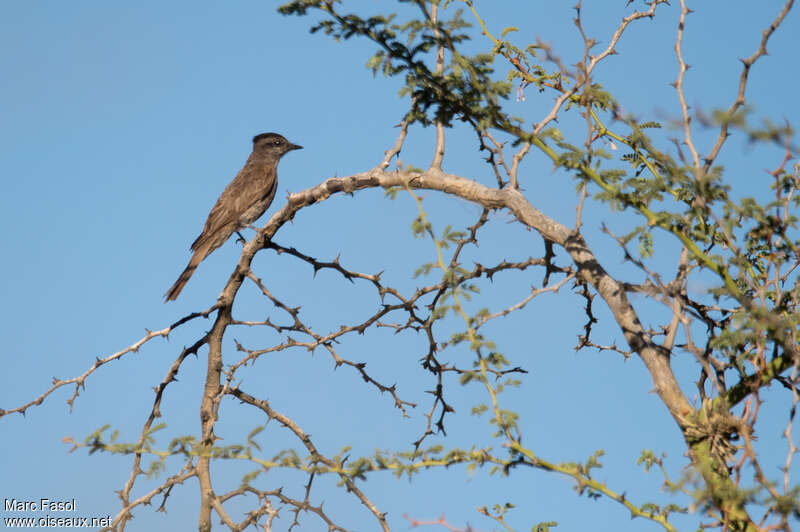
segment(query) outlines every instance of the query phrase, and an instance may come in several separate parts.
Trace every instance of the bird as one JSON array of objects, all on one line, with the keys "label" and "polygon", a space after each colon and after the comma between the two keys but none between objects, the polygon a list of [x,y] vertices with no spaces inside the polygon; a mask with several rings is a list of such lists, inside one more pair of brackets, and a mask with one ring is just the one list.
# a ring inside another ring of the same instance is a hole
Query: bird
[{"label": "bird", "polygon": [[278,133],[262,133],[253,137],[253,150],[243,167],[232,181],[228,184],[211,210],[202,232],[192,244],[190,248],[193,254],[187,266],[165,295],[165,302],[176,300],[197,267],[209,254],[226,242],[233,233],[249,226],[263,215],[274,199],[277,187],[277,167],[280,160],[287,152],[304,148],[290,142]]}]

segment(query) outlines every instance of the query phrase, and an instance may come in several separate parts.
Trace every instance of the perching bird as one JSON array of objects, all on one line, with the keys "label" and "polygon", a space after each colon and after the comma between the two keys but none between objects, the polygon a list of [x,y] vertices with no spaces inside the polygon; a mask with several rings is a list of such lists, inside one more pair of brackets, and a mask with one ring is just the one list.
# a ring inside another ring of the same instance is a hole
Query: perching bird
[{"label": "perching bird", "polygon": [[252,224],[264,213],[273,201],[277,187],[277,166],[282,156],[292,150],[302,149],[302,146],[292,144],[279,134],[273,133],[264,133],[253,137],[253,150],[244,166],[225,189],[210,212],[203,231],[190,247],[194,254],[186,268],[165,295],[166,301],[175,300],[198,266],[210,253],[225,243],[233,233]]}]

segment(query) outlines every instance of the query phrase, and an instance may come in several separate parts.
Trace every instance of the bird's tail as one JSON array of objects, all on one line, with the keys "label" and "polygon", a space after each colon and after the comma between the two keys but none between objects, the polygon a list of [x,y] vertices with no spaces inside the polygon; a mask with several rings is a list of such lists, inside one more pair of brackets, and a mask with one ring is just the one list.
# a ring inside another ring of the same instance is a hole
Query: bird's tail
[{"label": "bird's tail", "polygon": [[165,302],[175,300],[177,299],[182,290],[193,274],[197,267],[207,254],[203,252],[205,250],[196,250],[187,266],[169,290],[165,293]]}]

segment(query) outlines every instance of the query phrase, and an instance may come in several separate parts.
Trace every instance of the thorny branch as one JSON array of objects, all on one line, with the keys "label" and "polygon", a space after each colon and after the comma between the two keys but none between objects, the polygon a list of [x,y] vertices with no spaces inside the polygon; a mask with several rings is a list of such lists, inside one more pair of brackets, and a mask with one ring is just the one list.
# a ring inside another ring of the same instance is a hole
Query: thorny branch
[{"label": "thorny branch", "polygon": [[156,331],[147,330],[146,335],[138,341],[123,349],[104,358],[96,358],[94,364],[81,375],[67,379],[60,379],[54,376],[52,386],[36,398],[20,406],[8,410],[0,409],[0,418],[15,413],[24,414],[30,407],[41,405],[47,397],[60,388],[71,384],[75,385],[72,396],[67,401],[71,411],[75,401],[84,387],[86,380],[97,370],[110,362],[120,359],[128,354],[137,353],[139,349],[153,339],[159,337],[167,338],[171,332],[183,325],[199,317],[206,318],[216,309],[216,304],[205,311],[192,313],[180,319],[166,328]]}]

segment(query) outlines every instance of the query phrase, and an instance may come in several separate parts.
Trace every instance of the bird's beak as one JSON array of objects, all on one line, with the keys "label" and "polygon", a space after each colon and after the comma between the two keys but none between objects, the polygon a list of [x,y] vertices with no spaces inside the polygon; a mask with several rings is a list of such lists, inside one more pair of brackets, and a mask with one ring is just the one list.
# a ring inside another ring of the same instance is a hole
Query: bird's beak
[{"label": "bird's beak", "polygon": [[294,144],[290,144],[290,148],[288,149],[292,150],[303,149],[303,146],[298,145]]}]

